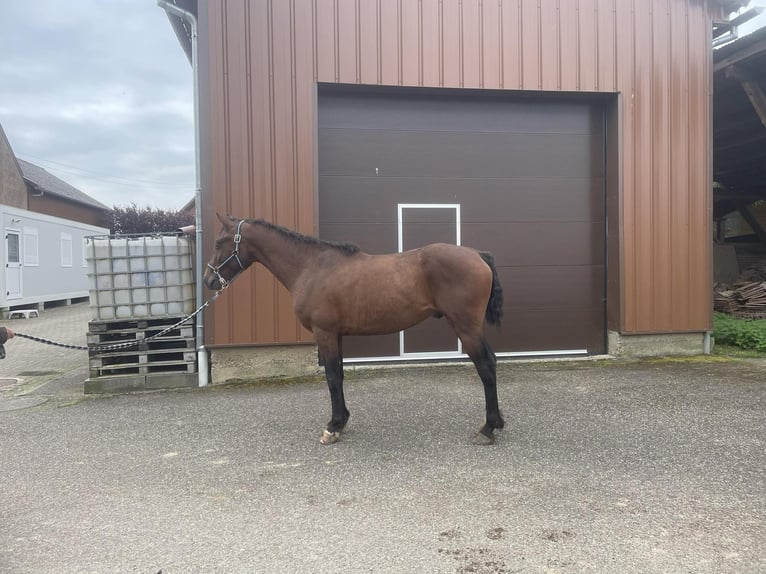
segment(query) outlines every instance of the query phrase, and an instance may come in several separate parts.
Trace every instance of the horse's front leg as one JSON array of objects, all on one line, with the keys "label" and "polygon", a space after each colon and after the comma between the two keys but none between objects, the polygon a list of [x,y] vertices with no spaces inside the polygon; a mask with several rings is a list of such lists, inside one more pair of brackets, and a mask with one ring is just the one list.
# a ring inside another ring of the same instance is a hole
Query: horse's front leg
[{"label": "horse's front leg", "polygon": [[320,353],[323,359],[326,377],[331,400],[332,412],[331,418],[320,439],[321,444],[333,444],[339,440],[341,431],[345,426],[351,414],[346,407],[343,390],[343,382],[344,378],[341,340],[340,336],[334,335],[326,337],[317,337]]}]

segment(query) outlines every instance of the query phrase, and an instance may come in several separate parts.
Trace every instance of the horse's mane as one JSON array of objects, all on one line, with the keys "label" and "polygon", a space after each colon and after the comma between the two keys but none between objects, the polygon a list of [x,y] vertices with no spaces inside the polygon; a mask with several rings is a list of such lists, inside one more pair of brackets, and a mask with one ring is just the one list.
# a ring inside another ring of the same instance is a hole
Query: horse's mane
[{"label": "horse's mane", "polygon": [[269,222],[262,219],[247,219],[247,223],[262,226],[270,230],[275,231],[292,240],[303,244],[334,249],[339,251],[347,255],[352,255],[360,251],[359,246],[351,242],[340,242],[323,240],[316,237],[304,235],[284,227]]}]

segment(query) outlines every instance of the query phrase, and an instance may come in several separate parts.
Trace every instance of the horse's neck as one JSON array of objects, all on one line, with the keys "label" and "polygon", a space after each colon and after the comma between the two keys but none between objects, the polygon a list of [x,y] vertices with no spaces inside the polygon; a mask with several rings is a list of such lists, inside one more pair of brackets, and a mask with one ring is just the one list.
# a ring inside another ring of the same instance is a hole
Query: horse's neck
[{"label": "horse's neck", "polygon": [[301,273],[310,262],[314,255],[308,245],[299,243],[276,230],[255,224],[251,233],[251,245],[256,255],[256,259],[263,265],[290,291]]}]

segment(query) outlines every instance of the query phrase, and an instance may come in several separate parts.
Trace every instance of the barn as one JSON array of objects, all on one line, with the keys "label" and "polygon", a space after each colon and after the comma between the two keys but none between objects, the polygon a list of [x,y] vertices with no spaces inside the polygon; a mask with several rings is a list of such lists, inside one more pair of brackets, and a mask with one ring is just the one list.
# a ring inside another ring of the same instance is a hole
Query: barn
[{"label": "barn", "polygon": [[[635,355],[704,352],[712,325],[712,27],[744,2],[733,0],[220,0],[161,2],[195,69],[198,104],[199,165],[203,260],[210,258],[217,228],[215,212],[265,219],[320,238],[352,240],[371,253],[390,252],[439,241],[467,245],[494,253],[506,295],[504,328],[488,335],[499,356],[541,356]],[[317,359],[310,334],[296,321],[288,292],[261,266],[243,275],[205,315],[204,346],[210,350],[213,379],[222,381],[247,364],[265,373],[270,365],[314,368]],[[346,341],[346,355],[356,362],[461,357],[458,343],[435,318],[406,333]]]}]

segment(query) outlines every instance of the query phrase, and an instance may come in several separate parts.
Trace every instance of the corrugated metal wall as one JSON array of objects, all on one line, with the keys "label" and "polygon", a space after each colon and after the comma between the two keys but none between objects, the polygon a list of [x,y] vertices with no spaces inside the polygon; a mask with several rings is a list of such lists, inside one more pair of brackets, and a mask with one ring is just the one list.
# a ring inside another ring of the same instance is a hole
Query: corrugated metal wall
[{"label": "corrugated metal wall", "polygon": [[[315,82],[467,88],[621,93],[620,189],[610,196],[620,200],[620,235],[621,316],[617,322],[622,332],[702,331],[710,327],[711,256],[710,251],[710,23],[720,10],[713,0],[212,0],[200,3],[204,180],[207,197],[205,212],[207,242],[211,244],[215,210],[241,216],[260,216],[309,234],[316,232]],[[310,341],[293,316],[289,294],[262,268],[239,279],[223,303],[230,308],[216,315],[207,338],[213,345]]]}]

